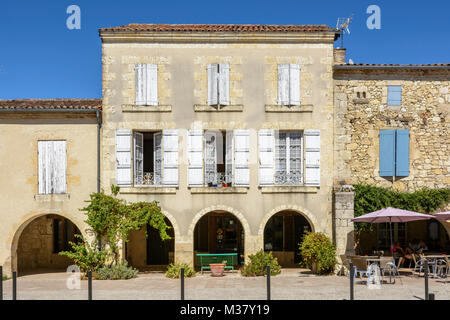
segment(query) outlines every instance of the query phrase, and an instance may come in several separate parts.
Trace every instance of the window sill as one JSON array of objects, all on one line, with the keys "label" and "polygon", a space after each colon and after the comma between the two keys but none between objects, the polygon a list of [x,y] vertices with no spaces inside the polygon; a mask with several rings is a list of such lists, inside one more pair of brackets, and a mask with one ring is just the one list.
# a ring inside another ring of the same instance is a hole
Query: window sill
[{"label": "window sill", "polygon": [[270,187],[260,187],[262,193],[316,193],[318,192],[320,188],[315,186],[272,186]]},{"label": "window sill", "polygon": [[197,112],[242,112],[243,110],[243,105],[233,105],[221,106],[201,105],[194,105],[194,111]]},{"label": "window sill", "polygon": [[369,103],[369,99],[365,98],[354,98],[353,101],[354,104],[367,104]]},{"label": "window sill", "polygon": [[70,198],[70,194],[66,193],[64,194],[38,194],[34,195],[34,199],[37,201],[42,202],[61,201],[69,200]]},{"label": "window sill", "polygon": [[246,194],[248,190],[248,188],[244,187],[190,187],[191,193],[192,194],[202,194],[221,193],[242,194]]},{"label": "window sill", "polygon": [[169,105],[148,106],[146,105],[122,105],[122,112],[136,113],[137,112],[171,112],[173,106]]},{"label": "window sill", "polygon": [[150,187],[128,187],[120,188],[119,194],[175,194],[178,188],[174,187],[152,187],[148,186]]},{"label": "window sill", "polygon": [[311,104],[303,104],[305,105],[295,106],[291,106],[271,105],[265,105],[265,111],[268,112],[281,112],[294,113],[313,112],[313,105]]}]

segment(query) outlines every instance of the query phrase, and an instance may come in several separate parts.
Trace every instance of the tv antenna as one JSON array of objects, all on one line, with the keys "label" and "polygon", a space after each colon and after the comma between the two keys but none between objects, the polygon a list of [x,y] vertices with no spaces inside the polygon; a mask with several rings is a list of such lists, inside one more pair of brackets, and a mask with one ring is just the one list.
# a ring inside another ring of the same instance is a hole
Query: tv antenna
[{"label": "tv antenna", "polygon": [[353,14],[346,18],[338,18],[336,26],[336,29],[339,29],[341,38],[341,48],[343,48],[343,42],[344,34],[346,31],[349,35],[350,33],[349,26],[351,22],[353,15]]}]

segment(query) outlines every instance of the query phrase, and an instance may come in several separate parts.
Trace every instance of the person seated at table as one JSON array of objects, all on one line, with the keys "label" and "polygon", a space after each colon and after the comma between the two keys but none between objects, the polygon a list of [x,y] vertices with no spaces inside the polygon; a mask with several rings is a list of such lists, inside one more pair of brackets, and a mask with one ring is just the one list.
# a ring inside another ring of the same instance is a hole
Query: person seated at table
[{"label": "person seated at table", "polygon": [[428,248],[426,244],[422,239],[419,243],[419,248],[416,252],[420,254],[420,253],[424,253],[422,252],[428,250]]},{"label": "person seated at table", "polygon": [[412,258],[411,254],[411,250],[410,248],[406,248],[405,250],[397,243],[399,242],[394,242],[393,246],[391,247],[390,252],[392,255],[392,252],[401,254],[399,259],[398,264],[399,267],[403,266],[404,262],[407,260],[411,260]]},{"label": "person seated at table", "polygon": [[419,245],[419,241],[417,239],[413,239],[412,241],[408,243],[408,246],[411,252],[414,253],[420,248]]}]

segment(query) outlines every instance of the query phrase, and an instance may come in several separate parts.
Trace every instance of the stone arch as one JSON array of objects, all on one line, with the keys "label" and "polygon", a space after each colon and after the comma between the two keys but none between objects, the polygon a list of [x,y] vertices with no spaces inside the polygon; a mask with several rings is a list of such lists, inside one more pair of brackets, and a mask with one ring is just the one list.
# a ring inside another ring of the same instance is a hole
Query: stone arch
[{"label": "stone arch", "polygon": [[161,213],[169,220],[172,225],[174,232],[175,239],[179,239],[181,236],[180,232],[180,228],[174,216],[167,211],[162,209],[161,208]]},{"label": "stone arch", "polygon": [[210,212],[217,211],[217,210],[229,212],[238,218],[244,230],[245,234],[246,237],[251,234],[249,225],[243,214],[239,211],[231,207],[224,205],[214,205],[201,210],[194,217],[189,227],[188,232],[188,237],[189,239],[193,239],[193,235],[195,227],[199,220],[206,214]]},{"label": "stone arch", "polygon": [[296,205],[282,205],[275,208],[265,215],[261,222],[258,232],[258,236],[263,237],[264,235],[264,230],[267,223],[272,216],[277,213],[283,211],[287,211],[287,210],[296,212],[303,216],[304,216],[311,226],[312,230],[312,232],[314,232],[318,231],[318,222],[314,215],[308,210],[300,206]]},{"label": "stone arch", "polygon": [[63,212],[55,211],[57,212],[45,211],[46,212],[31,213],[23,217],[15,226],[11,232],[8,238],[8,243],[10,243],[10,255],[7,260],[8,264],[6,267],[11,269],[10,270],[6,269],[5,272],[10,273],[17,270],[18,264],[18,255],[17,251],[19,243],[20,238],[23,232],[28,225],[33,221],[43,216],[50,215],[55,215],[60,216],[69,220],[79,229],[82,235],[86,239],[93,239],[94,237],[93,233],[89,231],[86,224],[79,217]]}]

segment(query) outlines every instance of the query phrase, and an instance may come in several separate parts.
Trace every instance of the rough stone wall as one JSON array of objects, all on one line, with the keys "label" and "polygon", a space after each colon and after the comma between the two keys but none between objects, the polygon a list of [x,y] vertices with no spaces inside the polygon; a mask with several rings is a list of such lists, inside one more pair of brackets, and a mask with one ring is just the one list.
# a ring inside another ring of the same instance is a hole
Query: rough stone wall
[{"label": "rough stone wall", "polygon": [[[436,188],[450,187],[450,114],[449,73],[425,76],[420,73],[407,73],[398,72],[394,75],[380,73],[376,74],[349,74],[340,72],[335,73],[335,178],[352,184],[360,182],[385,187],[393,187],[400,190],[414,191],[423,187]],[[383,129],[410,129],[410,175],[394,181],[379,176],[379,132]],[[402,100],[400,106],[387,106],[387,85],[402,85]],[[365,92],[367,98],[362,98],[363,94],[358,98],[357,92]]]},{"label": "rough stone wall", "polygon": [[355,195],[353,191],[336,191],[334,194],[334,225],[335,235],[334,239],[336,250],[337,255],[346,254],[350,254],[354,253],[354,228],[353,223],[351,220],[354,216],[354,197]]}]

